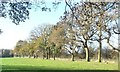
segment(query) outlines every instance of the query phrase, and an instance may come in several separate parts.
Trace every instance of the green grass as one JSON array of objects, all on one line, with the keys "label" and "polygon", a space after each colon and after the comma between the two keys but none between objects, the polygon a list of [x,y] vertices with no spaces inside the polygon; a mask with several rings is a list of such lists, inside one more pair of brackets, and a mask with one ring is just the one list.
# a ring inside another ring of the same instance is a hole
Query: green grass
[{"label": "green grass", "polygon": [[91,62],[79,61],[71,62],[73,61],[61,60],[46,60],[40,59],[26,58],[1,58],[0,60],[2,59],[2,67],[3,71],[8,70],[101,70],[99,71],[106,70],[118,70],[118,64],[116,63],[112,63],[104,64],[106,63]]}]

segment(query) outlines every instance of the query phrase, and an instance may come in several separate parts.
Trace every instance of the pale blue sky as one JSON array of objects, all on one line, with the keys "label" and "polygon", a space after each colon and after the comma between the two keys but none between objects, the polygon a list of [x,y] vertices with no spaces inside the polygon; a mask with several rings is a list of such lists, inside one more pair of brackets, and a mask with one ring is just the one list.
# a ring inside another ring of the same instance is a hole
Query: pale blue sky
[{"label": "pale blue sky", "polygon": [[[33,27],[37,27],[38,25],[47,23],[52,24],[56,24],[56,22],[58,22],[61,15],[63,15],[64,9],[64,4],[62,4],[57,8],[58,9],[54,11],[54,9],[52,9],[52,12],[43,12],[39,9],[38,8],[36,12],[35,9],[32,9],[30,12],[30,19],[23,23],[20,23],[20,25],[16,25],[12,23],[12,21],[8,18],[4,19],[6,18],[0,18],[0,29],[4,30],[3,31],[3,32],[0,36],[0,48],[9,49],[13,49],[16,44],[17,41],[19,40],[23,40],[27,39],[31,30],[35,28]],[[50,4],[49,6],[51,6]]]}]

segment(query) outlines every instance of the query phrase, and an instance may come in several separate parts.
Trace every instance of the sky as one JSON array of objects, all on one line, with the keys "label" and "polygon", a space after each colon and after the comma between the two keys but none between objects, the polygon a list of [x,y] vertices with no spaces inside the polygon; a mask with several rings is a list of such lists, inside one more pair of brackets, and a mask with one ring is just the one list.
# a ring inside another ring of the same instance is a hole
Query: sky
[{"label": "sky", "polygon": [[0,18],[0,30],[1,28],[3,32],[0,36],[0,50],[1,48],[4,49],[14,49],[15,46],[17,41],[20,40],[25,40],[29,38],[29,35],[30,31],[39,25],[48,24],[46,23],[51,24],[56,24],[59,20],[60,16],[62,16],[64,11],[64,4],[63,4],[60,6],[56,9],[57,10],[53,9],[52,12],[43,12],[38,8],[37,10],[35,9],[30,10],[30,19],[25,21],[24,23],[20,23],[20,25],[16,25],[13,23],[12,22],[9,18]]}]

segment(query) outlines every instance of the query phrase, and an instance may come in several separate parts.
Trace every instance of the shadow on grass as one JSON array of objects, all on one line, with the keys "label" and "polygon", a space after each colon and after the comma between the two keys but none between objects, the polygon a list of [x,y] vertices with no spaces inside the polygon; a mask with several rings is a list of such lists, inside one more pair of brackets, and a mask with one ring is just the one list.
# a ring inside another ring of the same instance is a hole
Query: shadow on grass
[{"label": "shadow on grass", "polygon": [[45,66],[38,66],[40,67],[36,66],[27,66],[21,65],[23,66],[19,65],[14,66],[16,65],[11,66],[13,65],[3,65],[2,68],[3,68],[2,72],[120,72],[116,70],[69,70],[65,69],[55,68],[49,67],[49,68]]},{"label": "shadow on grass", "polygon": [[48,68],[45,66],[33,66],[21,65],[2,65],[2,70],[50,70],[52,68]]},{"label": "shadow on grass", "polygon": [[118,72],[120,71],[114,70],[2,70],[2,72]]}]

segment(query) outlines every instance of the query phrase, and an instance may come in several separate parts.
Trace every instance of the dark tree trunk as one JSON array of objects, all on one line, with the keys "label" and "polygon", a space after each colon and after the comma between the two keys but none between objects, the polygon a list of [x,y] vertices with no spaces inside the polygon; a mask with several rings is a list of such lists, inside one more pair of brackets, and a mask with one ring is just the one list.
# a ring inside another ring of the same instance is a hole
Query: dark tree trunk
[{"label": "dark tree trunk", "polygon": [[55,53],[53,57],[54,59],[55,61]]},{"label": "dark tree trunk", "polygon": [[36,58],[35,54],[34,56],[33,54],[33,58]]},{"label": "dark tree trunk", "polygon": [[71,56],[72,61],[74,61],[74,53],[72,53]]},{"label": "dark tree trunk", "polygon": [[54,48],[53,55],[53,59],[55,60],[56,55],[55,54],[55,50]]},{"label": "dark tree trunk", "polygon": [[50,46],[48,49],[48,59],[50,59]]},{"label": "dark tree trunk", "polygon": [[43,59],[45,59],[45,50],[43,48]]},{"label": "dark tree trunk", "polygon": [[101,54],[102,44],[100,40],[99,44],[98,53],[98,62],[101,62]]},{"label": "dark tree trunk", "polygon": [[99,42],[98,55],[98,62],[101,62],[101,55],[102,43],[102,36],[101,25],[100,27],[100,31],[99,35],[100,33],[99,38]]},{"label": "dark tree trunk", "polygon": [[46,54],[46,59],[48,59],[48,50]]}]

